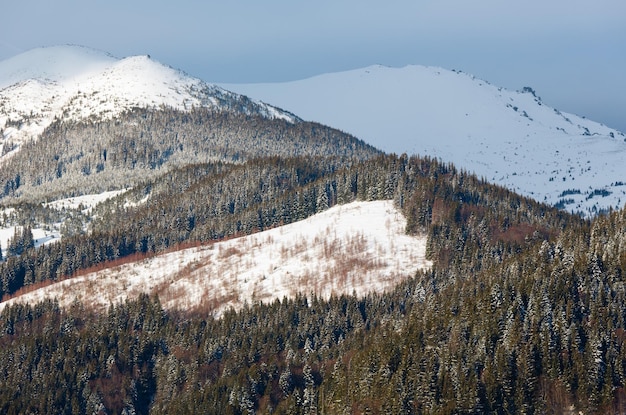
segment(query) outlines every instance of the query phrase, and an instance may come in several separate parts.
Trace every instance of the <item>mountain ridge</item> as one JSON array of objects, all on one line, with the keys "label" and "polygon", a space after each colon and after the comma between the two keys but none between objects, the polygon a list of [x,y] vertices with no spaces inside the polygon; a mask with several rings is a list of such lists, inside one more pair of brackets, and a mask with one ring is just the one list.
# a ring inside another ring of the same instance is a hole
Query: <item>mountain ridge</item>
[{"label": "mountain ridge", "polygon": [[517,91],[511,91],[459,71],[417,65],[395,68],[376,65],[355,70],[325,74],[297,81],[261,84],[220,84],[225,88],[289,109],[304,119],[312,119],[350,133],[388,152],[418,154],[436,157],[539,201],[562,207],[571,212],[591,216],[601,211],[623,206],[626,200],[626,192],[620,183],[626,175],[622,160],[626,152],[624,133],[586,119],[548,107],[530,86]]}]

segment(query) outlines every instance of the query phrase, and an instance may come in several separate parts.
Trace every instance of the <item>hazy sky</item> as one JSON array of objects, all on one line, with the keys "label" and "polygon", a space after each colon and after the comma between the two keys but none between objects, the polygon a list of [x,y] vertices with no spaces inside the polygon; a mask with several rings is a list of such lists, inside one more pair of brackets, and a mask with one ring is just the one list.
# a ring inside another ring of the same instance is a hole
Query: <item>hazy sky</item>
[{"label": "hazy sky", "polygon": [[626,132],[626,2],[622,0],[531,0],[523,1],[489,0],[391,0],[387,1],[353,0],[320,0],[313,2],[277,0],[254,1],[248,0],[218,1],[104,0],[19,0],[4,3],[0,23],[0,60],[35,47],[70,43],[101,49],[119,57],[143,54],[209,82],[262,82],[295,80],[323,73],[357,68],[375,64],[394,66],[420,64],[460,70],[512,90],[531,85],[548,105],[590,118]]}]

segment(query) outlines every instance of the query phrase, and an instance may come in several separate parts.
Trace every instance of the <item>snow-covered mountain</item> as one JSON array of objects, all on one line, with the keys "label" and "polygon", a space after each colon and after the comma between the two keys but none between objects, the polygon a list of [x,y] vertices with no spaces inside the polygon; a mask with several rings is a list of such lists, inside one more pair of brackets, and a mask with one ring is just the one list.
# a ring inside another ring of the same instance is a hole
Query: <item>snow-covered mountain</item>
[{"label": "snow-covered mountain", "polygon": [[149,56],[137,56],[119,59],[100,51],[78,46],[57,46],[32,50],[0,62],[0,155],[5,159],[15,153],[26,140],[35,139],[56,119],[73,121],[110,119],[133,108],[158,108],[164,106],[183,110],[201,106],[227,109],[294,121],[299,120],[295,115],[264,103],[250,100],[229,90],[287,109],[305,119],[323,123],[350,133],[385,151],[438,157],[525,195],[586,215],[592,215],[602,209],[623,207],[626,200],[626,162],[626,138],[623,133],[575,115],[563,113],[544,104],[535,91],[527,87],[519,91],[509,91],[464,73],[431,67],[411,66],[396,68],[376,66],[285,83],[222,85],[225,89],[205,82],[152,60]]},{"label": "snow-covered mountain", "polygon": [[294,82],[262,84],[223,84],[224,88],[288,109],[304,119],[317,121],[348,132],[385,151],[438,157],[534,199],[563,207],[570,211],[591,215],[601,209],[622,207],[626,202],[626,138],[623,133],[578,116],[561,112],[544,104],[534,90],[528,86],[517,92],[499,88],[465,73],[433,67],[409,66],[402,68],[374,66],[362,69],[322,75]]},{"label": "snow-covered mountain", "polygon": [[210,310],[217,316],[230,306],[238,309],[245,303],[260,301],[267,303],[276,299],[293,298],[299,293],[306,295],[313,293],[327,299],[330,295],[353,294],[363,296],[370,292],[390,291],[400,280],[413,276],[418,269],[428,268],[433,264],[425,259],[426,237],[405,235],[406,219],[394,206],[392,201],[370,202],[358,202],[334,207],[302,221],[243,237],[198,247],[181,250],[91,273],[46,286],[1,303],[0,309],[17,302],[34,304],[46,298],[57,298],[61,307],[68,307],[77,300],[97,309],[105,310],[108,306],[143,293],[158,294],[164,307],[190,310],[199,307]]},{"label": "snow-covered mountain", "polygon": [[136,56],[119,59],[103,52],[80,46],[57,46],[35,49],[0,62],[0,129],[2,141],[0,145],[10,142],[15,149],[26,140],[36,138],[56,119],[77,121],[88,119],[110,119],[132,108],[157,108],[164,106],[183,110],[201,106],[230,109],[293,121],[297,119],[294,115],[265,104],[253,102],[155,61],[148,56]]}]

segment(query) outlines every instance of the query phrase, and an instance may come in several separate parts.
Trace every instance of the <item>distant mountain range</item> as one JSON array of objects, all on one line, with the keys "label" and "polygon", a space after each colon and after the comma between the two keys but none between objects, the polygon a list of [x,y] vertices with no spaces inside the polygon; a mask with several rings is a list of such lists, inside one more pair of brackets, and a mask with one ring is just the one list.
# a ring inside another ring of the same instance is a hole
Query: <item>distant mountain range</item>
[{"label": "distant mountain range", "polygon": [[[205,82],[152,60],[148,55],[117,59],[104,52],[77,46],[59,46],[32,50],[0,63],[0,162],[9,158],[25,143],[40,136],[55,122],[103,122],[140,108],[186,111],[202,108],[295,123],[306,119],[345,131],[387,152],[417,154],[438,158],[527,196],[587,216],[612,208],[621,208],[626,201],[626,162],[626,138],[623,133],[579,116],[563,113],[544,104],[536,91],[528,86],[516,92],[499,88],[465,73],[432,67],[410,66],[399,68],[376,66],[345,72],[322,75],[294,82],[266,84],[231,84],[219,86]],[[236,150],[226,157],[239,157]]]},{"label": "distant mountain range", "polygon": [[516,92],[497,87],[465,73],[433,67],[409,66],[402,68],[372,66],[363,69],[327,74],[293,82],[260,84],[223,84],[224,88],[288,109],[304,119],[317,121],[350,133],[387,152],[415,154],[436,157],[534,199],[589,216],[609,208],[621,208],[626,202],[626,162],[626,138],[623,133],[587,119],[549,107],[530,86]]}]

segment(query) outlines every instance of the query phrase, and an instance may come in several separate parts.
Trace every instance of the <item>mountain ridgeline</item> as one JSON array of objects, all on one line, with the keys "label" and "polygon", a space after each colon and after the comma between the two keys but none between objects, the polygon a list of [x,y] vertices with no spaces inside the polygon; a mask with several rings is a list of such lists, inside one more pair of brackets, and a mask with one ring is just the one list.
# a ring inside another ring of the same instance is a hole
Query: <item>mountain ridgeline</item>
[{"label": "mountain ridgeline", "polygon": [[412,65],[401,68],[376,66],[322,75],[297,81],[265,84],[226,84],[225,88],[293,111],[305,119],[318,121],[350,133],[387,152],[418,154],[439,158],[538,201],[558,206],[573,213],[592,216],[600,212],[623,207],[626,200],[626,188],[623,184],[626,173],[626,137],[623,133],[588,119],[553,108],[532,88],[527,86],[518,91],[508,90],[466,73],[435,67]]},{"label": "mountain ridgeline", "polygon": [[83,194],[98,193],[109,190],[128,188],[187,165],[217,161],[239,162],[266,155],[273,155],[286,157],[313,154],[323,156],[341,156],[361,160],[379,154],[378,150],[353,137],[334,129],[316,123],[267,118],[260,115],[247,115],[242,108],[226,110],[200,107],[189,111],[170,109],[134,109],[112,120],[70,122],[57,120],[48,127],[38,139],[23,144],[20,150],[3,163],[0,173],[0,195],[8,199],[36,202]]}]

